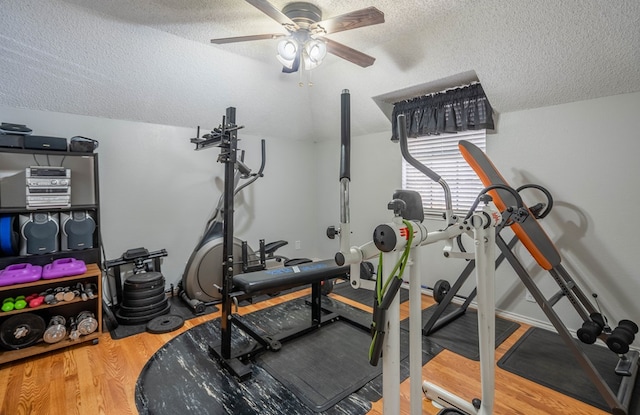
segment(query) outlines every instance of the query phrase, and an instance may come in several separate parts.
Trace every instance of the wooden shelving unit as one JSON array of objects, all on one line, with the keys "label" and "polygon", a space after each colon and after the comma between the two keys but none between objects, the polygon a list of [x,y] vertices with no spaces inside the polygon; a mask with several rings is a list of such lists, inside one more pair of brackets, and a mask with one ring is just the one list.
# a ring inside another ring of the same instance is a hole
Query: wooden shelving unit
[{"label": "wooden shelving unit", "polygon": [[[99,324],[97,330],[90,334],[73,339],[69,337],[69,331],[63,340],[55,343],[47,343],[41,338],[34,344],[16,350],[14,345],[8,346],[0,340],[0,364],[75,345],[90,342],[97,343],[102,331],[102,273],[98,264],[102,263],[100,233],[98,162],[98,154],[63,151],[35,150],[10,148],[0,148],[0,215],[16,217],[33,213],[34,209],[27,209],[25,197],[25,168],[32,166],[62,166],[71,169],[71,206],[67,208],[44,208],[36,211],[57,214],[65,212],[86,211],[96,223],[92,247],[80,250],[67,250],[59,249],[53,252],[23,255],[16,251],[10,254],[0,251],[0,271],[12,264],[27,263],[43,266],[61,258],[74,258],[84,261],[87,265],[87,271],[81,275],[46,280],[42,279],[34,282],[0,287],[0,304],[6,298],[41,293],[51,288],[62,287],[73,287],[78,283],[93,284],[97,287],[92,298],[85,300],[78,298],[53,304],[43,304],[35,308],[27,308],[0,313],[0,327],[10,318],[31,313],[43,318],[47,327],[53,316],[62,316],[68,322],[82,311],[90,311]],[[3,333],[9,337],[12,333]],[[4,335],[0,329],[0,336]]]},{"label": "wooden shelving unit", "polygon": [[21,310],[15,310],[8,312],[0,312],[0,322],[9,316],[27,313],[32,313],[42,316],[47,323],[52,315],[61,315],[68,319],[76,315],[81,311],[91,311],[95,316],[98,322],[98,328],[95,332],[85,336],[81,336],[74,340],[67,337],[59,342],[50,344],[42,341],[23,349],[0,351],[0,364],[58,349],[90,341],[97,343],[102,331],[102,283],[101,272],[97,264],[88,264],[86,273],[70,277],[46,280],[41,280],[31,283],[0,287],[0,299],[22,295],[28,295],[35,292],[40,292],[50,288],[71,285],[79,282],[96,284],[98,289],[93,299],[82,300],[77,298],[71,301],[63,301],[50,305],[44,304],[36,308],[25,308]]}]

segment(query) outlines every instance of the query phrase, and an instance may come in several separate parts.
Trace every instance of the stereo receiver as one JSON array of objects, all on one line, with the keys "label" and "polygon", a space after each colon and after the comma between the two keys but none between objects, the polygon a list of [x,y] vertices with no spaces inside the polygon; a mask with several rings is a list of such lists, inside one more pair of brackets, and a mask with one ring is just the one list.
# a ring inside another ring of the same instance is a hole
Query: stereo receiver
[{"label": "stereo receiver", "polygon": [[71,195],[71,173],[69,169],[63,167],[45,166],[34,166],[26,168],[26,209],[66,208],[70,207]]}]

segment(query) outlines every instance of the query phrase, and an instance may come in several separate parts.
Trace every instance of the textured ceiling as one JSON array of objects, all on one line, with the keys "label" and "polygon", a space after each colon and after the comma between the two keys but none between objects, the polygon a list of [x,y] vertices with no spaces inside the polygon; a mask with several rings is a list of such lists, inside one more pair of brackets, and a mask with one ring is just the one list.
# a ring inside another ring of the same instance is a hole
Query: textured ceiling
[{"label": "textured ceiling", "polygon": [[[376,57],[375,65],[364,69],[331,55],[298,86],[299,74],[282,74],[275,58],[276,41],[269,40],[223,45],[210,45],[211,38],[282,32],[280,25],[242,0],[0,0],[0,105],[184,126],[215,127],[227,106],[238,107],[238,122],[247,126],[246,132],[258,135],[320,140],[339,135],[339,94],[344,89],[351,90],[353,135],[387,132],[391,124],[379,107],[412,94],[430,92],[463,80],[479,79],[497,112],[508,112],[636,91],[640,91],[640,2],[636,0],[540,0],[520,1],[488,0],[348,0],[312,0],[328,18],[372,5],[385,13],[385,23],[330,35],[331,39]],[[271,0],[280,9],[290,1]]]}]

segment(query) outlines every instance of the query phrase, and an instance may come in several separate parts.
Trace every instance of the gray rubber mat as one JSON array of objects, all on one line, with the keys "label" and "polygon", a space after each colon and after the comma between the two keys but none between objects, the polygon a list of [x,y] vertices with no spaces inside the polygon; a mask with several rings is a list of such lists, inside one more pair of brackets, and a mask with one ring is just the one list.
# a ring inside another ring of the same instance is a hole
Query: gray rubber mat
[{"label": "gray rubber mat", "polygon": [[[609,411],[608,406],[593,383],[579,365],[577,360],[559,335],[553,332],[538,328],[530,328],[517,342],[498,362],[499,367],[536,383],[540,384],[598,408]],[[618,360],[617,355],[604,346],[596,344],[586,345],[579,343],[584,351],[605,381],[614,392],[618,390],[622,377],[615,374],[614,370]],[[640,398],[640,382],[636,381],[635,387],[629,413],[631,415],[640,415],[640,409],[637,402]]]},{"label": "gray rubber mat", "polygon": [[367,352],[372,339],[369,334],[344,322],[338,321],[328,325],[321,329],[287,343],[285,348],[277,353],[264,353],[257,358],[257,363],[294,394],[311,409],[316,412],[324,411],[363,386],[382,372],[381,365],[371,366],[368,361]]},{"label": "gray rubber mat", "polygon": [[[204,314],[196,315],[178,296],[172,296],[168,299],[170,306],[170,310],[168,314],[175,315],[182,317],[185,321],[189,319],[212,313],[218,311],[217,307],[212,305],[206,307]],[[115,340],[121,339],[144,332],[146,332],[146,327],[149,322],[143,322],[145,323],[130,325],[120,324],[114,329],[110,331],[111,338]]]}]

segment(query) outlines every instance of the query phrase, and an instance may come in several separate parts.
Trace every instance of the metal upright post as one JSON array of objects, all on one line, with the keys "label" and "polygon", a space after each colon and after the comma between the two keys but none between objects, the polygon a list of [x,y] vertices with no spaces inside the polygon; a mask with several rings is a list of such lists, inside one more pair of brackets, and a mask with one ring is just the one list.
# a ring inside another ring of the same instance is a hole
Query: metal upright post
[{"label": "metal upright post", "polygon": [[220,352],[223,359],[231,359],[231,326],[232,304],[230,296],[233,286],[233,270],[234,260],[233,256],[234,236],[233,222],[234,218],[234,183],[235,167],[237,159],[237,128],[235,130],[236,110],[233,106],[226,109],[226,116],[222,126],[222,152],[227,152],[221,155],[221,159],[225,164],[225,178],[223,224],[223,271],[222,297],[221,334],[221,348]]}]

